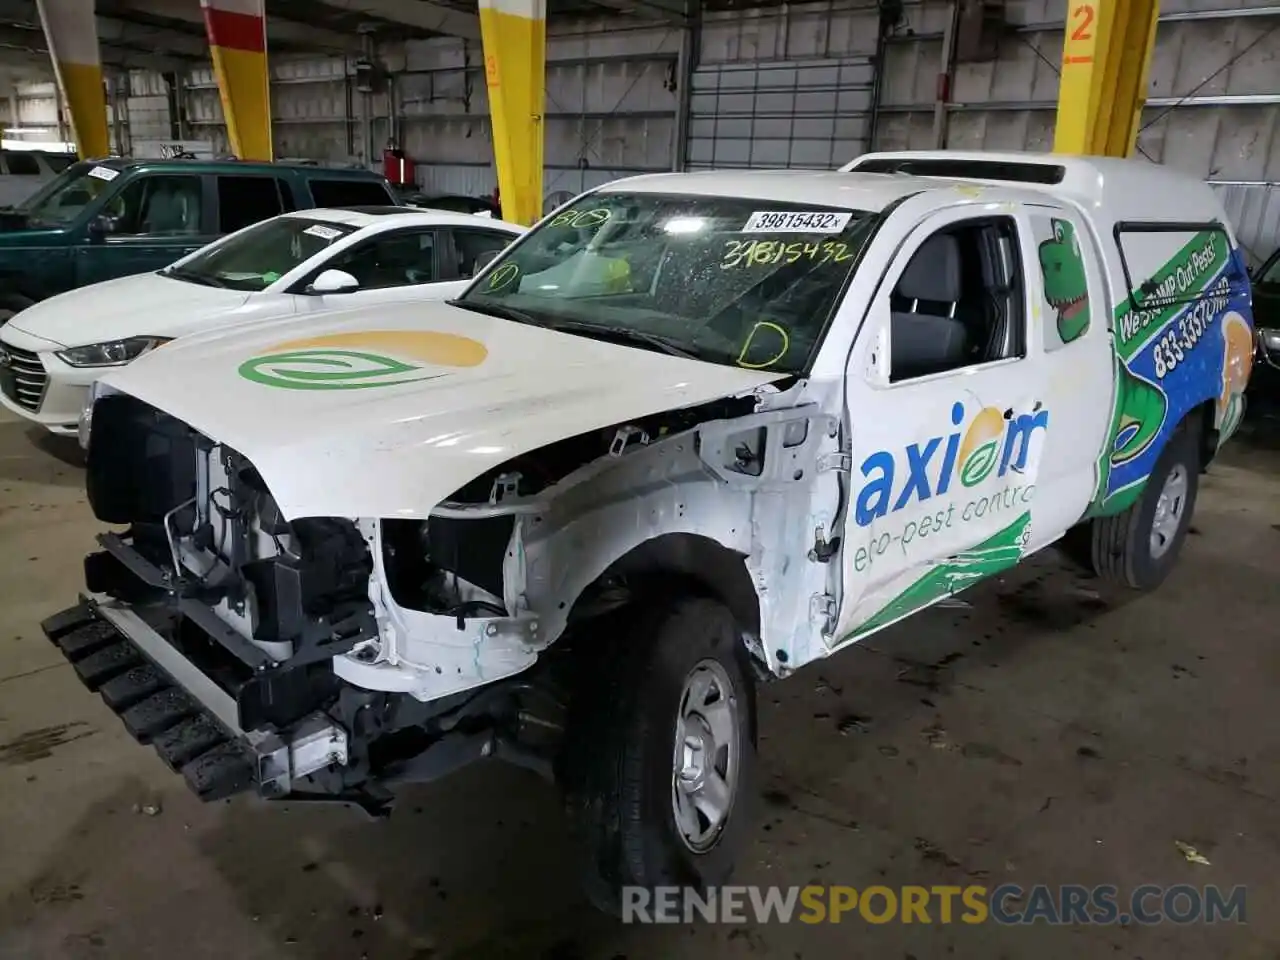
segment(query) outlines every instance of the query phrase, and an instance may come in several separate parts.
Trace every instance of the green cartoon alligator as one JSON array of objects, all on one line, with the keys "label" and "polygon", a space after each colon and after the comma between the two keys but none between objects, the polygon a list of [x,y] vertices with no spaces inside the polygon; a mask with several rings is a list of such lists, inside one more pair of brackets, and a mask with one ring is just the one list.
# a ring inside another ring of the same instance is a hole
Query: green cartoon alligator
[{"label": "green cartoon alligator", "polygon": [[1077,339],[1087,331],[1090,321],[1090,310],[1085,269],[1073,226],[1068,221],[1052,219],[1053,238],[1042,242],[1038,250],[1046,298],[1058,313],[1057,326],[1060,339],[1065,344]]}]

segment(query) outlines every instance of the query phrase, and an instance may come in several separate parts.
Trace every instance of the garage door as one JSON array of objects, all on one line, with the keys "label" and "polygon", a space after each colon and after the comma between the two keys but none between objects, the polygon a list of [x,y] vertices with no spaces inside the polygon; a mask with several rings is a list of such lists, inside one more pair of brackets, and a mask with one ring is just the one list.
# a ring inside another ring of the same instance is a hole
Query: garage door
[{"label": "garage door", "polygon": [[713,65],[696,69],[691,90],[687,165],[689,169],[782,168],[834,169],[870,148],[866,138],[871,111],[873,68],[869,57],[837,60]]}]

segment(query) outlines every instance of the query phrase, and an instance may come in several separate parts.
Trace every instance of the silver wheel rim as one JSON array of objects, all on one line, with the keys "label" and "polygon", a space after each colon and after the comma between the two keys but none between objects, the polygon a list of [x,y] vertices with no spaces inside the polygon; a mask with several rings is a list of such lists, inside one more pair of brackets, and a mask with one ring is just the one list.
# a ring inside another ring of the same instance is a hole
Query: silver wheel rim
[{"label": "silver wheel rim", "polygon": [[1176,464],[1167,476],[1158,498],[1151,526],[1150,541],[1150,552],[1153,559],[1158,559],[1168,552],[1181,526],[1185,512],[1189,486],[1187,470],[1183,464]]},{"label": "silver wheel rim", "polygon": [[736,791],[739,756],[738,729],[738,703],[735,690],[726,670],[718,661],[708,659],[697,664],[686,677],[676,719],[673,759],[672,806],[676,827],[685,845],[694,853],[703,853],[715,844],[730,816]]}]

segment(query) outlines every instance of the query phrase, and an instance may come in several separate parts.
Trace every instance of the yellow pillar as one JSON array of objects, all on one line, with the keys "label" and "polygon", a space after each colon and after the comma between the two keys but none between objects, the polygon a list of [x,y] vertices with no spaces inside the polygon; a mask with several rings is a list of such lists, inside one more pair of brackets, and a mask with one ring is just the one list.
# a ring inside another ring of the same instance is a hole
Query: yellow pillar
[{"label": "yellow pillar", "polygon": [[201,0],[211,56],[232,151],[239,159],[266,161],[273,160],[269,79],[266,47],[264,0]]},{"label": "yellow pillar", "polygon": [[81,158],[105,157],[110,151],[106,96],[94,12],[95,0],[37,0],[37,6],[60,91],[67,105],[78,153]]},{"label": "yellow pillar", "polygon": [[1146,94],[1149,68],[1158,18],[1158,0],[1086,0],[1068,5],[1054,144],[1054,152],[1102,156],[1127,157],[1134,151]]},{"label": "yellow pillar", "polygon": [[545,96],[546,15],[545,0],[480,0],[479,8],[488,95],[501,206],[503,219],[526,225],[532,225],[543,213],[543,162],[544,150],[543,107]]}]

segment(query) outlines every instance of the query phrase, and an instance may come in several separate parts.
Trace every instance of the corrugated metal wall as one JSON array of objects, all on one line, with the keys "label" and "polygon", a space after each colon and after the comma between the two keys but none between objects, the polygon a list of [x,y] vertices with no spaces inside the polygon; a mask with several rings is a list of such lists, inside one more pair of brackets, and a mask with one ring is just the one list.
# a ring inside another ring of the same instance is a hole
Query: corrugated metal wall
[{"label": "corrugated metal wall", "polygon": [[[1277,228],[1280,211],[1280,6],[1215,0],[1170,0],[1162,4],[1139,149],[1151,159],[1217,182],[1244,242],[1259,256],[1280,244]],[[1000,42],[999,56],[993,62],[957,65],[947,115],[945,146],[956,148],[1051,150],[1066,6],[1065,0],[1016,0],[1008,5],[1007,18],[1018,26]],[[907,3],[905,24],[886,50],[877,148],[904,149],[934,147],[933,117],[936,82],[941,63],[943,32],[950,16],[949,2]]]},{"label": "corrugated metal wall", "polygon": [[[547,93],[544,117],[546,171],[543,190],[550,196],[577,192],[625,175],[672,169],[677,108],[676,73],[681,31],[673,27],[625,28],[597,21],[559,25],[548,39]],[[397,73],[395,83],[401,126],[399,141],[420,166],[419,182],[427,191],[488,195],[496,184],[483,62],[478,43],[443,39],[411,42],[386,57]]]}]

